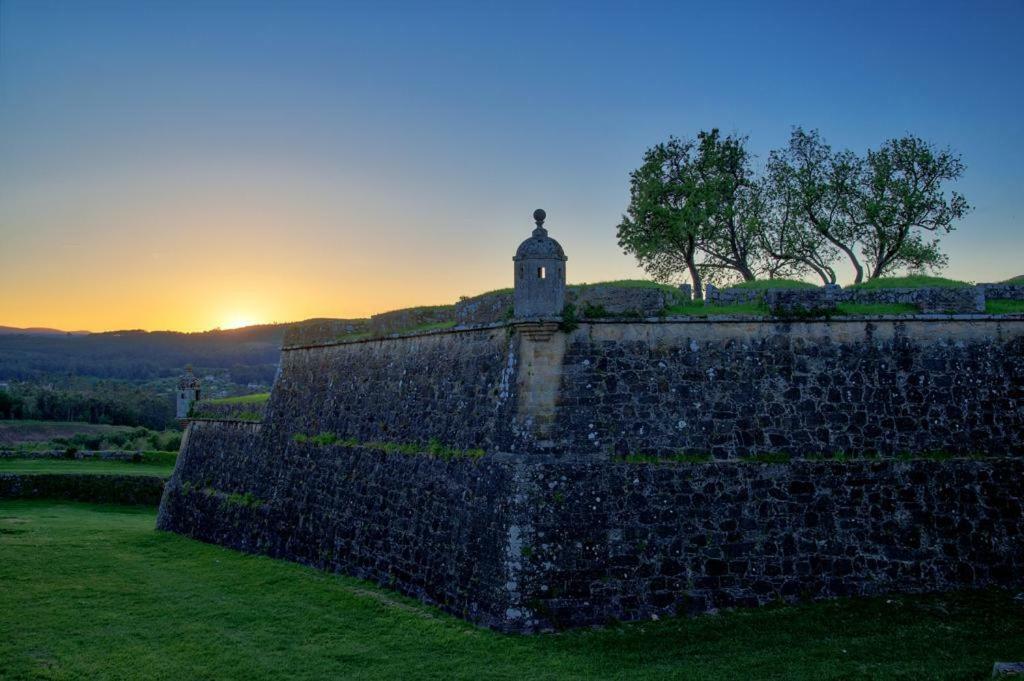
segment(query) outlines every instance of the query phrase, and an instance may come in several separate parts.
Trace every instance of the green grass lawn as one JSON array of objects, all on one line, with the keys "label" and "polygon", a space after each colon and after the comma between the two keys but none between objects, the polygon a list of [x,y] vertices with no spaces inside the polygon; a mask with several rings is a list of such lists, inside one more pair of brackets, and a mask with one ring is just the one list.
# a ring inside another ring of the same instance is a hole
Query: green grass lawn
[{"label": "green grass lawn", "polygon": [[123,475],[152,475],[162,477],[169,477],[173,471],[174,463],[146,462],[135,463],[120,461],[83,459],[0,459],[0,473],[43,473],[52,474],[57,473]]},{"label": "green grass lawn", "polygon": [[153,530],[156,513],[150,509],[48,502],[0,501],[0,679],[20,679],[510,679],[605,678],[632,679],[826,679],[877,678],[932,679],[987,678],[994,660],[1024,660],[1024,609],[1002,592],[844,601],[794,607],[776,607],[540,636],[506,636],[477,628],[418,603],[359,581],[285,562],[250,556]]},{"label": "green grass lawn", "polygon": [[991,314],[1001,314],[1024,313],[1024,301],[1018,300],[995,299],[991,300],[986,300],[986,313]]}]

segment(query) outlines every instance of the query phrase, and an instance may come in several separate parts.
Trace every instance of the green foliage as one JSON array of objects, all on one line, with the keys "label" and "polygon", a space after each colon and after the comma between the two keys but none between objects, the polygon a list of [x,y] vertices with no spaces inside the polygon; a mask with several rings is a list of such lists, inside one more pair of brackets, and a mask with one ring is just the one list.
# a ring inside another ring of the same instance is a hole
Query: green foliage
[{"label": "green foliage", "polygon": [[245,492],[244,494],[232,493],[225,497],[225,502],[231,505],[239,506],[247,508],[257,508],[266,503],[256,497],[250,492]]},{"label": "green foliage", "polygon": [[728,305],[709,305],[697,299],[688,303],[670,306],[664,310],[664,315],[675,316],[687,316],[702,317],[724,315],[738,315],[765,316],[770,312],[764,303],[748,303]]},{"label": "green foliage", "polygon": [[847,678],[961,679],[989,677],[994,660],[1024,660],[1024,609],[1013,602],[1013,592],[981,591],[936,595],[879,597],[721,612],[717,615],[672,618],[549,635],[509,636],[473,626],[433,608],[366,582],[288,562],[253,556],[154,529],[156,512],[148,508],[0,501],[0,583],[18,586],[0,590],[0,655],[8,678],[211,679],[539,679],[792,679],[796,681]]},{"label": "green foliage", "polygon": [[628,454],[616,460],[626,463],[645,464],[679,463],[683,464],[706,463],[712,461],[712,456],[708,453],[680,453],[662,456],[651,454],[639,454]]},{"label": "green foliage", "polygon": [[426,454],[435,458],[447,460],[459,458],[479,459],[485,455],[485,451],[479,448],[469,449],[457,449],[445,445],[435,438],[431,438],[426,444],[416,443],[384,442],[373,441],[369,442],[361,442],[352,437],[343,438],[334,433],[324,432],[314,436],[310,436],[300,433],[294,434],[291,439],[297,443],[304,444],[308,443],[318,446],[327,446],[336,445],[348,447],[359,447],[391,453],[407,455],[417,455]]},{"label": "green foliage", "polygon": [[849,288],[866,289],[920,288],[930,287],[949,288],[957,288],[973,286],[970,283],[936,276],[918,275],[910,275],[899,277],[884,277],[872,279],[849,287]]},{"label": "green foliage", "polygon": [[947,258],[940,252],[936,235],[952,231],[955,223],[971,210],[964,196],[954,191],[946,195],[942,183],[958,181],[966,169],[958,156],[948,149],[942,150],[911,134],[900,138],[887,140],[877,149],[868,151],[863,163],[863,171],[850,204],[853,222],[859,227],[858,238],[871,279],[882,277],[902,267],[915,271],[939,268],[945,265]]},{"label": "green foliage", "polygon": [[792,456],[788,453],[776,452],[766,453],[758,454],[754,456],[742,459],[740,461],[759,463],[773,464],[784,463],[788,463],[792,460]]},{"label": "green foliage", "polygon": [[986,300],[986,313],[991,314],[1017,314],[1024,313],[1024,300],[1017,300],[996,299],[992,300]]},{"label": "green foliage", "polygon": [[143,427],[132,428],[85,423],[30,420],[0,421],[0,449],[12,449],[20,451],[38,451],[58,449],[71,449],[77,451],[116,450],[155,450],[176,452],[180,447],[182,433],[178,430],[152,431]]},{"label": "green foliage", "polygon": [[329,446],[338,443],[340,439],[336,434],[329,432],[323,432],[309,438],[310,443],[319,446]]},{"label": "green foliage", "polygon": [[1006,280],[1002,283],[1006,284],[1017,285],[1024,285],[1024,275],[1020,275],[1013,277]]},{"label": "green foliage", "polygon": [[609,317],[609,313],[605,310],[604,306],[599,304],[595,305],[589,302],[584,305],[582,312],[582,317],[585,319],[597,319]]},{"label": "green foliage", "polygon": [[560,330],[567,333],[577,329],[579,325],[575,305],[571,303],[567,303],[564,307],[561,316],[561,321],[558,326]]},{"label": "green foliage", "polygon": [[824,282],[835,281],[834,261],[842,254],[855,270],[855,283],[884,276],[901,269],[919,272],[943,267],[947,258],[939,251],[938,237],[952,230],[955,223],[969,211],[968,203],[957,192],[946,193],[944,184],[960,179],[965,167],[951,150],[939,150],[914,135],[888,140],[862,157],[849,151],[833,151],[817,131],[806,131],[798,127],[793,131],[788,147],[771,152],[765,183],[767,212],[763,227],[769,246],[820,276]]},{"label": "green foliage", "polygon": [[683,140],[673,137],[647,150],[642,165],[630,174],[630,203],[617,229],[618,246],[635,258],[656,280],[670,281],[684,273],[689,276],[696,291],[701,291],[705,280],[715,281],[732,275],[747,280],[754,279],[759,271],[773,270],[772,264],[764,262],[765,252],[760,248],[758,236],[760,202],[750,166],[750,158],[745,147],[745,138],[721,135],[717,129],[699,133],[696,140]]}]

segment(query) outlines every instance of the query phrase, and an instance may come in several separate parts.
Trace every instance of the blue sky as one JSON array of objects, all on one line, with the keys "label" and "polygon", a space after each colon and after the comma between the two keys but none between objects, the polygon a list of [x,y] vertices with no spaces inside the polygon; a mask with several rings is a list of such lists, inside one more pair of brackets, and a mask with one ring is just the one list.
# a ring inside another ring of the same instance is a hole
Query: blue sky
[{"label": "blue sky", "polygon": [[[229,315],[281,321],[305,317],[359,315],[405,305],[443,302],[511,282],[511,253],[530,228],[533,208],[546,208],[549,228],[567,250],[570,282],[639,276],[635,264],[615,245],[614,228],[628,200],[628,174],[651,144],[713,127],[746,135],[759,158],[785,143],[793,124],[819,129],[834,146],[859,150],[909,131],[961,153],[969,170],[957,187],[976,209],[945,242],[950,276],[986,281],[1023,273],[1021,211],[1024,182],[1024,2],[928,3],[549,3],[135,2],[0,0],[0,283],[5,290],[39,276],[38,292],[17,302],[0,301],[0,323],[82,326],[70,311],[89,307],[94,328],[121,326],[200,328]],[[202,291],[217,299],[207,310],[195,307]],[[90,277],[100,262],[111,274]],[[174,278],[184,266],[193,276]]]}]

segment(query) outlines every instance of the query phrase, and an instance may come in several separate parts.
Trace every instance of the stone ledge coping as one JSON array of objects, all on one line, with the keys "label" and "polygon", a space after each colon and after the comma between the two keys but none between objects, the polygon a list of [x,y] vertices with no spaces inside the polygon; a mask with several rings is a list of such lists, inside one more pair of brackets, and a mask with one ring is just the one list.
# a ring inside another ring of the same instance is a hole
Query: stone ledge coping
[{"label": "stone ledge coping", "polygon": [[[607,317],[577,320],[576,325],[593,324],[687,324],[732,323],[797,324],[919,321],[926,322],[969,321],[985,322],[1024,321],[1024,313],[996,314],[974,313],[938,314],[909,313],[905,314],[867,315],[838,315],[827,317],[781,317],[766,315],[732,315],[728,314],[703,316],[675,315],[652,317]],[[346,340],[336,340],[283,346],[281,351],[291,351],[343,345],[354,345],[385,341],[477,331],[540,323],[561,322],[561,317],[547,317],[505,321],[482,324],[462,325],[447,328],[405,333],[396,333],[384,336]]]}]

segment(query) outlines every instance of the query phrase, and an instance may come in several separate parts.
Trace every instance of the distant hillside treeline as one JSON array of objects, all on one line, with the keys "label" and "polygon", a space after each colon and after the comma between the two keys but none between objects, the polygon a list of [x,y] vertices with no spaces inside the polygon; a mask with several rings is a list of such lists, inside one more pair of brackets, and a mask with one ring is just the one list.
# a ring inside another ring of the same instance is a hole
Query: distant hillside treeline
[{"label": "distant hillside treeline", "polygon": [[36,381],[57,375],[89,376],[98,378],[142,381],[176,375],[185,364],[199,367],[228,369],[235,383],[270,383],[273,379],[285,325],[263,325],[234,330],[218,330],[196,333],[124,331],[74,336],[12,334],[0,336],[0,380]]},{"label": "distant hillside treeline", "polygon": [[51,421],[74,421],[112,425],[141,426],[156,430],[176,427],[174,403],[170,396],[157,394],[125,382],[108,381],[99,383],[88,389],[64,389],[20,383],[15,389],[0,390],[0,419],[27,419]]}]

